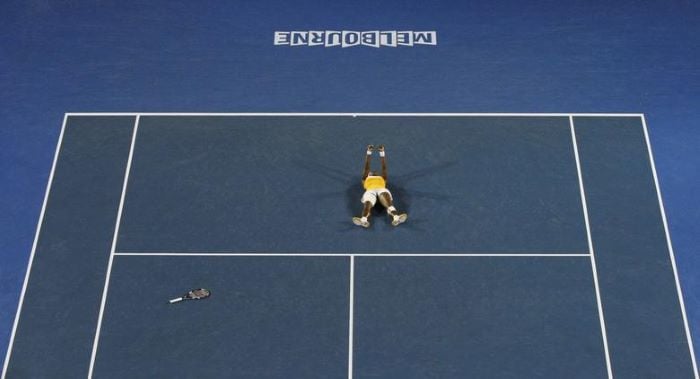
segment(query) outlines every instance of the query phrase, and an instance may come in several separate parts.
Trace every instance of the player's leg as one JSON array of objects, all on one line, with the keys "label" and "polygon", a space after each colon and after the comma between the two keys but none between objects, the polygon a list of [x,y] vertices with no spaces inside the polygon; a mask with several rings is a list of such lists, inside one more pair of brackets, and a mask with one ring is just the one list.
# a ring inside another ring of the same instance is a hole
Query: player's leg
[{"label": "player's leg", "polygon": [[377,195],[372,191],[366,191],[363,195],[361,201],[363,204],[363,209],[361,217],[353,217],[353,223],[356,225],[361,226],[366,228],[370,226],[369,218],[371,214],[371,210],[376,203],[377,199]]},{"label": "player's leg", "polygon": [[379,194],[379,199],[383,206],[387,209],[387,213],[392,217],[392,225],[397,226],[407,220],[407,214],[398,211],[393,204],[393,199],[391,194],[387,189]]},{"label": "player's leg", "polygon": [[361,226],[366,228],[370,226],[369,218],[371,213],[371,210],[373,206],[371,202],[365,202],[363,206],[362,216],[360,217],[353,217],[353,223],[356,225]]}]

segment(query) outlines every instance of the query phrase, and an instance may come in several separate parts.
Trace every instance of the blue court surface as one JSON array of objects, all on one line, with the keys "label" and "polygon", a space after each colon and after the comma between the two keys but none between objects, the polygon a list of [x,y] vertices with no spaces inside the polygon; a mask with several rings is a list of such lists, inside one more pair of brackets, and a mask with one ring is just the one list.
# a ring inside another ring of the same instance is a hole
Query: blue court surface
[{"label": "blue court surface", "polygon": [[[697,369],[644,116],[640,114],[220,113],[70,113],[65,116],[2,377],[189,378],[220,377],[271,378],[694,378]],[[378,209],[368,230],[353,225],[350,218],[360,212],[362,164],[367,143],[387,144],[388,182],[398,208],[411,215],[406,223],[394,228]],[[198,286],[213,291],[207,300],[168,304],[168,300]]]}]

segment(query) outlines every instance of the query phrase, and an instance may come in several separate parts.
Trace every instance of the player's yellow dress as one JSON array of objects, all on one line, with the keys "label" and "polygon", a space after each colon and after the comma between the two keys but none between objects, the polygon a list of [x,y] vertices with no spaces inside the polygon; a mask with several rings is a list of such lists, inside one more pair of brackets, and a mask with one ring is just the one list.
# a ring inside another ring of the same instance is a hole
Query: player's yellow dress
[{"label": "player's yellow dress", "polygon": [[391,193],[386,187],[386,180],[381,176],[371,175],[364,179],[363,184],[365,191],[360,202],[364,203],[369,202],[374,206],[379,196],[383,193],[387,193],[391,198]]},{"label": "player's yellow dress", "polygon": [[364,188],[367,190],[373,190],[377,189],[386,188],[386,182],[384,178],[380,176],[368,176],[364,181]]}]

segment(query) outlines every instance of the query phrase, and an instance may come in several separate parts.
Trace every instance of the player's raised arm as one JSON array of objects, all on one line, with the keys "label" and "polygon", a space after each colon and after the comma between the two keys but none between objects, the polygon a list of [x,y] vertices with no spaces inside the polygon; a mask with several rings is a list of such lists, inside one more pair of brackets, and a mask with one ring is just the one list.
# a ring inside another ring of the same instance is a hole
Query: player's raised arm
[{"label": "player's raised arm", "polygon": [[368,177],[370,170],[371,157],[374,150],[374,146],[372,145],[368,145],[367,148],[366,152],[366,156],[363,175],[362,178],[363,182]]},{"label": "player's raised arm", "polygon": [[388,176],[385,153],[385,149],[383,145],[380,145],[378,148],[381,164],[382,174],[381,174],[384,180],[386,181]]}]

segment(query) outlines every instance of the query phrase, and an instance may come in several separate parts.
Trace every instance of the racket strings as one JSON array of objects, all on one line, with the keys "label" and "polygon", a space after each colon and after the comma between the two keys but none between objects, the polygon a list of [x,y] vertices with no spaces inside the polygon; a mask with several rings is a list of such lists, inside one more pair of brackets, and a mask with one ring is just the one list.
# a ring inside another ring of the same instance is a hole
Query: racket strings
[{"label": "racket strings", "polygon": [[210,296],[211,292],[208,289],[200,288],[199,289],[195,289],[188,292],[184,295],[178,298],[172,299],[168,302],[172,303],[170,304],[179,302],[185,300],[195,300],[204,299]]},{"label": "racket strings", "polygon": [[210,291],[206,289],[197,289],[190,291],[187,295],[187,297],[191,299],[200,299],[208,297],[210,295]]}]

